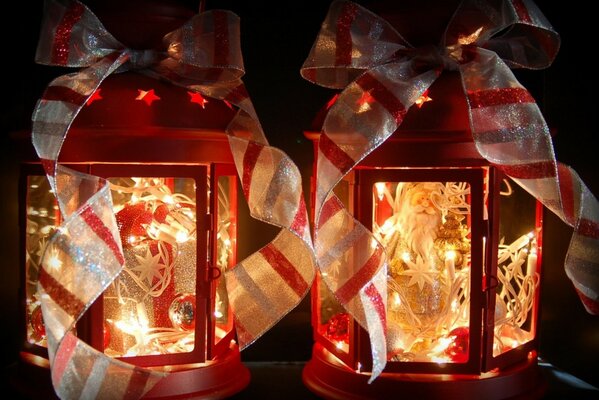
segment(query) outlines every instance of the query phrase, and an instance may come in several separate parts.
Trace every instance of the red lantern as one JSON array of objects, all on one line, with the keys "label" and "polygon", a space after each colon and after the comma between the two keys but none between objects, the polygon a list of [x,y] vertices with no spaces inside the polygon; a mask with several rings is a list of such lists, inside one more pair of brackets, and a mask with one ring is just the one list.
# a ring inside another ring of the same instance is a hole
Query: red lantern
[{"label": "red lantern", "polygon": [[[134,72],[126,72],[108,77],[88,101],[70,129],[59,160],[62,165],[109,180],[125,261],[124,269],[77,323],[76,335],[107,355],[138,366],[171,372],[146,394],[145,398],[202,397],[223,398],[242,390],[249,383],[249,372],[241,363],[223,273],[236,264],[238,197],[238,180],[225,129],[235,113],[231,105]],[[45,374],[50,391],[46,338],[35,284],[42,254],[53,251],[47,241],[63,221],[39,160],[30,146],[25,149],[20,185],[23,262],[24,345],[21,354],[23,375]],[[171,5],[172,18],[163,19],[164,25],[131,24],[122,34],[137,46],[149,45],[139,42],[140,31],[151,29],[162,35],[186,20],[194,12]],[[104,19],[118,18],[112,6]],[[149,42],[157,35],[140,35]],[[34,389],[21,385],[29,395]],[[158,11],[150,7],[142,10],[150,13]]]},{"label": "red lantern", "polygon": [[[499,399],[522,395],[538,396],[542,386],[536,358],[541,249],[542,207],[540,203],[480,156],[475,147],[468,125],[465,101],[458,74],[445,71],[431,87],[427,101],[409,111],[399,129],[385,142],[360,162],[335,188],[335,194],[384,247],[387,255],[387,364],[382,374],[371,384],[367,383],[372,366],[371,348],[367,332],[350,316],[347,332],[336,328],[344,309],[319,276],[313,291],[313,322],[315,341],[313,356],[304,370],[304,381],[310,389],[326,398],[381,398],[390,393],[431,398],[482,398]],[[318,151],[319,135],[315,132],[306,132]],[[359,257],[360,249],[353,249],[352,256]],[[348,273],[332,268],[327,273]]]}]

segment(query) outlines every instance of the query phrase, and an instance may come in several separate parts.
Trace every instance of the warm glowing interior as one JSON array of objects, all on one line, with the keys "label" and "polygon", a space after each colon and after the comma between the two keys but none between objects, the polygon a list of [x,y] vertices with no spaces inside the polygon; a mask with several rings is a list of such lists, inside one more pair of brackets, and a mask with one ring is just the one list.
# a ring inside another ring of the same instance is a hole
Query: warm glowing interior
[{"label": "warm glowing interior", "polygon": [[[372,186],[372,230],[377,241],[383,245],[386,251],[388,266],[387,328],[389,361],[402,362],[464,363],[468,361],[471,336],[471,278],[472,256],[471,250],[472,198],[470,185],[466,182],[401,182],[379,181]],[[490,328],[493,333],[493,357],[532,340],[535,334],[534,312],[539,279],[537,242],[540,232],[536,224],[536,201],[518,186],[505,180],[499,198],[500,213],[495,314],[495,324]],[[339,350],[347,352],[352,345],[350,337],[350,317],[322,283],[319,287],[319,332]],[[338,189],[336,194],[350,207],[351,190]],[[484,218],[488,218],[488,186],[485,181]],[[483,247],[492,246],[488,238],[483,237]]]},{"label": "warm glowing interior", "polygon": [[[110,178],[114,210],[126,262],[123,271],[103,294],[103,310],[104,352],[115,357],[122,357],[191,352],[195,346],[196,318],[205,312],[196,308],[197,253],[195,180],[191,178],[144,177],[140,178]],[[26,264],[26,302],[27,340],[35,345],[46,346],[45,329],[36,284],[41,258],[53,233],[59,224],[60,217],[55,198],[45,176],[30,176],[28,180],[27,197]],[[212,276],[215,280],[216,296],[211,317],[215,322],[215,343],[232,330],[233,324],[224,281],[224,271],[235,264],[236,227],[235,212],[236,203],[230,199],[236,192],[235,176],[220,176],[215,184],[217,226],[208,238],[208,257],[214,260]],[[49,255],[47,267],[60,267],[60,260]],[[215,239],[215,254],[211,255],[210,241]]]}]

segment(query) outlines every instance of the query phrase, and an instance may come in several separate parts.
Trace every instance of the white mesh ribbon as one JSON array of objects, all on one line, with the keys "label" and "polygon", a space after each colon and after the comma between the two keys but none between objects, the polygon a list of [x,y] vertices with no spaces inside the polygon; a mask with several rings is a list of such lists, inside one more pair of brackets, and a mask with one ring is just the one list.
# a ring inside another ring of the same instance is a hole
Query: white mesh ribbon
[{"label": "white mesh ribbon", "polygon": [[[532,2],[524,0],[462,1],[452,18],[440,44],[417,49],[408,44],[388,22],[355,3],[343,0],[333,2],[310,53],[301,70],[303,78],[320,85],[343,90],[327,114],[319,141],[316,184],[315,243],[318,266],[326,283],[349,313],[370,333],[373,358],[372,381],[384,368],[386,361],[386,296],[383,281],[386,271],[385,251],[369,230],[352,217],[332,191],[341,178],[374,149],[383,143],[400,125],[406,112],[444,69],[459,70],[468,102],[473,139],[481,155],[512,178],[575,230],[566,259],[566,270],[588,311],[599,315],[599,204],[573,170],[556,161],[547,125],[532,96],[517,81],[510,69],[520,67],[537,69],[549,66],[559,48],[559,37]],[[335,275],[325,273],[334,265],[345,273]]]},{"label": "white mesh ribbon", "polygon": [[280,233],[272,242],[237,265],[226,274],[227,287],[234,312],[240,347],[245,348],[299,303],[310,287],[315,268],[306,209],[303,198],[300,173],[289,157],[279,150],[269,146],[241,79],[244,72],[239,41],[239,19],[233,13],[221,10],[207,11],[195,16],[178,29],[164,37],[166,52],[130,50],[113,38],[88,8],[75,0],[46,1],[44,18],[36,60],[44,64],[84,68],[77,72],[59,77],[49,84],[33,113],[32,140],[58,201],[64,221],[46,248],[52,249],[52,262],[48,251],[43,256],[38,285],[47,337],[53,385],[60,398],[139,398],[167,373],[138,367],[106,356],[79,339],[73,333],[74,324],[120,273],[125,262],[108,183],[103,179],[71,170],[57,163],[60,150],[72,122],[87,100],[107,76],[116,71],[132,69],[216,99],[225,100],[239,109],[227,130],[230,146],[250,209],[253,217],[282,228]]}]

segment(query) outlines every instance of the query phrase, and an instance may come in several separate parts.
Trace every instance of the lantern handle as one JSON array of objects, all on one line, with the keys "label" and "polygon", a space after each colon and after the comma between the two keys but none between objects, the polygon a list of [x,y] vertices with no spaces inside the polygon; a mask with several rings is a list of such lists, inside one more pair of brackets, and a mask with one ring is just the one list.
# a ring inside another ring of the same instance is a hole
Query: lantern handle
[{"label": "lantern handle", "polygon": [[207,281],[211,281],[216,280],[220,277],[222,273],[220,268],[209,265],[207,269],[206,278]]}]

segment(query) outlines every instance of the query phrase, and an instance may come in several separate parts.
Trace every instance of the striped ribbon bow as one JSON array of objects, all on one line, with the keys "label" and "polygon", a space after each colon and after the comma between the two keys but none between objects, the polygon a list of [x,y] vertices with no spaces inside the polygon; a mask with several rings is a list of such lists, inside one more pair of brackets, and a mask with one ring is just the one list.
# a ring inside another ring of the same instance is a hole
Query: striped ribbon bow
[{"label": "striped ribbon bow", "polygon": [[[240,79],[244,72],[239,41],[239,18],[231,12],[219,10],[203,12],[164,37],[166,53],[128,49],[107,32],[98,19],[87,7],[75,0],[51,0],[46,3],[36,61],[43,64],[84,68],[77,72],[59,77],[49,84],[33,113],[32,140],[56,196],[64,222],[47,245],[60,260],[60,267],[49,261],[48,250],[43,256],[38,285],[46,330],[54,389],[61,398],[139,398],[167,373],[142,368],[108,357],[77,338],[73,332],[74,324],[120,273],[125,262],[108,183],[103,179],[71,170],[57,163],[59,152],[71,124],[82,106],[110,73],[132,69],[216,99],[224,100],[238,107],[238,112],[227,129],[230,146],[252,217],[283,228],[274,240],[226,273],[228,295],[233,308],[240,347],[245,348],[266,331],[296,305],[307,292],[313,279],[315,265],[299,170],[286,154],[268,145],[251,102]],[[90,195],[89,188],[97,188]]]},{"label": "striped ribbon bow", "polygon": [[[384,368],[386,361],[386,257],[382,245],[375,240],[372,233],[351,216],[332,192],[333,187],[362,159],[387,139],[400,125],[406,112],[434,81],[444,68],[459,71],[468,105],[470,125],[475,144],[481,156],[503,171],[574,229],[565,264],[566,271],[589,313],[599,314],[599,203],[572,169],[556,161],[548,127],[532,96],[517,80],[510,69],[520,67],[538,69],[551,65],[559,47],[559,37],[533,3],[526,0],[493,0],[487,1],[463,0],[448,25],[440,45],[416,50],[385,20],[357,4],[347,1],[333,2],[312,49],[301,70],[303,78],[322,86],[343,90],[326,117],[320,138],[317,163],[316,226],[314,241],[318,264],[326,283],[345,307],[368,332],[372,343],[373,365],[372,381]],[[344,269],[346,278],[340,281],[325,273],[333,266]],[[366,95],[371,100],[368,108],[360,108],[361,101]],[[353,249],[354,258],[343,256]],[[357,260],[355,254],[366,254]]]}]

